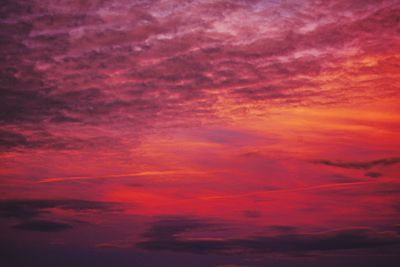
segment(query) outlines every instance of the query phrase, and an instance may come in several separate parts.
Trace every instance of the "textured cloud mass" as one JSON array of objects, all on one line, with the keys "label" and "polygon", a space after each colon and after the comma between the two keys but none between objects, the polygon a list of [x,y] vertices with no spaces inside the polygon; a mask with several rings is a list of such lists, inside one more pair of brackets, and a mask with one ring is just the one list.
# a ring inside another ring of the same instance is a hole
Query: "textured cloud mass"
[{"label": "textured cloud mass", "polygon": [[[6,251],[6,266],[168,266],[255,266],[395,266],[399,260],[400,164],[400,4],[398,0],[17,0],[3,0],[0,6],[0,165],[0,249]],[[26,255],[25,263],[15,255]]]},{"label": "textured cloud mass", "polygon": [[[61,149],[81,147],[81,143],[102,142],[78,135],[80,131],[89,126],[133,132],[137,134],[157,124],[174,123],[188,124],[210,117],[233,116],[220,109],[234,110],[244,106],[309,105],[313,103],[323,105],[350,101],[354,98],[374,98],[397,95],[396,82],[398,70],[394,53],[398,50],[399,8],[395,1],[373,1],[361,5],[358,1],[296,1],[283,3],[270,1],[74,1],[7,1],[2,6],[2,100],[0,120],[5,129],[1,141],[3,149],[38,147]],[[56,136],[53,127],[68,127],[77,131],[69,136]]]}]

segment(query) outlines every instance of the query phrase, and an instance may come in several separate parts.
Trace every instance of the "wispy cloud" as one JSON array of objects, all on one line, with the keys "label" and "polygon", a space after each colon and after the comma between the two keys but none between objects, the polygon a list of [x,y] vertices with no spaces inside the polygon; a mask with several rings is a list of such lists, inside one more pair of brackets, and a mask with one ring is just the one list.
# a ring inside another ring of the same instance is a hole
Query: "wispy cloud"
[{"label": "wispy cloud", "polygon": [[112,178],[131,177],[138,177],[153,176],[157,176],[184,175],[193,175],[200,174],[204,173],[199,171],[183,170],[167,170],[163,171],[146,171],[133,173],[117,174],[108,175],[102,176],[84,176],[62,177],[57,177],[42,179],[36,182],[39,183],[48,183],[63,182],[74,181],[85,180],[108,179]]},{"label": "wispy cloud", "polygon": [[320,160],[316,160],[312,161],[313,163],[318,164],[336,167],[350,169],[369,169],[376,166],[386,166],[390,165],[399,164],[400,162],[400,158],[396,157],[392,158],[388,158],[380,159],[369,161],[340,161]]}]

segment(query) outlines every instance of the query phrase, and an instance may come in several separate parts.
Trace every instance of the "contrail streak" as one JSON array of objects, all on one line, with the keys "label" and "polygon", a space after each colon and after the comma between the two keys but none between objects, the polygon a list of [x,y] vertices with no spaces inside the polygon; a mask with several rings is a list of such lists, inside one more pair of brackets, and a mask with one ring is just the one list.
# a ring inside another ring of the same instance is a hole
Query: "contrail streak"
[{"label": "contrail streak", "polygon": [[168,175],[188,175],[201,174],[201,172],[194,171],[176,170],[168,170],[164,171],[148,171],[132,173],[118,174],[114,174],[102,176],[83,176],[61,177],[57,177],[41,179],[35,183],[51,183],[67,181],[83,180],[104,179],[110,178],[129,177],[153,176]]},{"label": "contrail streak", "polygon": [[273,190],[263,191],[253,192],[241,194],[229,195],[222,195],[210,196],[202,197],[202,199],[209,200],[214,199],[235,198],[251,196],[264,195],[286,192],[292,192],[311,191],[320,189],[331,188],[338,188],[355,186],[360,185],[364,185],[373,183],[377,182],[367,181],[365,182],[341,183],[335,183],[318,185],[305,187],[290,188],[284,189]]}]

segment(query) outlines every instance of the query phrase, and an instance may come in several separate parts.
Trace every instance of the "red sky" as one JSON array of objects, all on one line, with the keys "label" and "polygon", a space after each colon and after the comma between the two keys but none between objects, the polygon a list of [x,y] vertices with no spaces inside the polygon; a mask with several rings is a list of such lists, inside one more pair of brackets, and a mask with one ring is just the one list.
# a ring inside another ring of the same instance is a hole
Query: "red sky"
[{"label": "red sky", "polygon": [[1,71],[0,126],[0,247],[5,252],[3,261],[10,266],[177,266],[234,267],[263,266],[398,266],[400,246],[400,2],[395,0],[280,0],[195,0],[191,1],[159,0],[128,1],[124,0],[60,0],[6,0],[0,9]]}]

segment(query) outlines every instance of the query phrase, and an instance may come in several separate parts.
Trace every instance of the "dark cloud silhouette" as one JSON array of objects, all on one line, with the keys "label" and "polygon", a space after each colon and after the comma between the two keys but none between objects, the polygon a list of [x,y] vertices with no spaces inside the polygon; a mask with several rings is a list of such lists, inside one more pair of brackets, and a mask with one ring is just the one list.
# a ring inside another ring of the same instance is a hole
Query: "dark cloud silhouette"
[{"label": "dark cloud silhouette", "polygon": [[331,182],[338,183],[347,183],[360,182],[360,179],[358,178],[353,177],[339,174],[331,174],[333,175],[329,175],[328,177]]},{"label": "dark cloud silhouette", "polygon": [[214,225],[201,221],[190,219],[177,219],[162,220],[155,222],[151,228],[144,234],[145,240],[136,244],[138,247],[148,250],[161,250],[181,252],[200,253],[220,253],[224,254],[237,253],[282,254],[297,255],[311,253],[320,253],[338,251],[349,251],[363,249],[376,249],[400,245],[400,236],[394,232],[382,232],[371,229],[360,228],[337,230],[315,233],[305,233],[293,232],[293,228],[283,227],[278,227],[277,234],[271,235],[263,235],[234,239],[236,238],[218,240],[212,239],[200,239],[186,238],[181,234],[187,234],[195,230],[201,230],[206,231],[212,229]]},{"label": "dark cloud silhouette", "polygon": [[258,218],[262,216],[262,213],[260,211],[254,210],[245,210],[244,212],[243,210],[243,214],[245,217],[252,218]]},{"label": "dark cloud silhouette", "polygon": [[369,169],[376,166],[386,166],[400,163],[400,158],[396,157],[392,157],[394,158],[388,158],[380,159],[369,161],[353,161],[349,162],[345,161],[340,161],[320,160],[316,160],[312,161],[313,163],[318,164],[336,167],[350,169]]},{"label": "dark cloud silhouette", "polygon": [[377,178],[382,176],[384,174],[377,172],[366,172],[365,175],[366,176],[373,178]]},{"label": "dark cloud silhouette", "polygon": [[5,149],[21,146],[25,146],[29,143],[28,142],[25,136],[23,135],[12,131],[0,130],[0,148]]},{"label": "dark cloud silhouette", "polygon": [[72,228],[74,227],[70,224],[65,223],[61,222],[57,222],[45,220],[28,220],[30,221],[23,222],[19,224],[13,226],[13,228],[21,230],[40,232],[61,232]]},{"label": "dark cloud silhouette", "polygon": [[105,212],[117,211],[121,209],[114,203],[96,201],[80,200],[70,200],[66,199],[62,200],[53,200],[39,199],[35,200],[29,199],[26,200],[22,199],[18,199],[16,200],[4,200],[0,201],[0,217],[6,218],[29,219],[37,217],[41,215],[49,212],[48,209],[55,208],[78,211],[82,211],[95,210]]},{"label": "dark cloud silhouette", "polygon": [[287,225],[273,225],[269,227],[272,231],[276,232],[287,233],[292,233],[296,231],[297,229],[296,227]]},{"label": "dark cloud silhouette", "polygon": [[152,226],[144,235],[144,237],[152,239],[168,239],[176,235],[184,232],[188,232],[197,229],[209,229],[218,226],[205,220],[201,220],[189,218],[177,217],[166,217],[155,222]]},{"label": "dark cloud silhouette", "polygon": [[48,220],[48,217],[55,217],[51,210],[55,208],[59,209],[76,211],[77,212],[93,212],[93,211],[105,213],[121,211],[121,208],[115,203],[96,201],[69,199],[60,199],[56,200],[46,199],[15,199],[11,200],[4,200],[0,201],[0,218],[13,219],[17,221],[18,223],[11,226],[15,229],[38,232],[60,232],[68,230],[74,227],[73,223],[84,223],[84,221],[77,220],[61,221],[56,218]]}]

